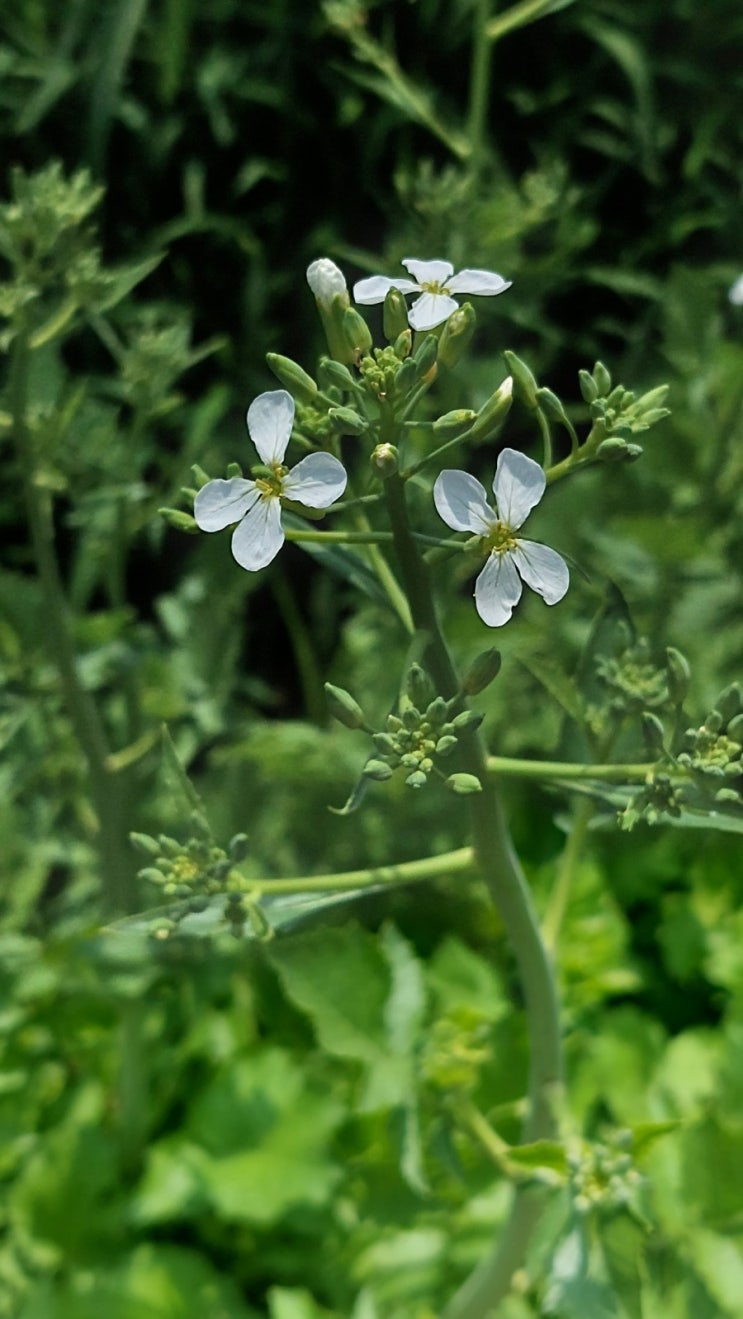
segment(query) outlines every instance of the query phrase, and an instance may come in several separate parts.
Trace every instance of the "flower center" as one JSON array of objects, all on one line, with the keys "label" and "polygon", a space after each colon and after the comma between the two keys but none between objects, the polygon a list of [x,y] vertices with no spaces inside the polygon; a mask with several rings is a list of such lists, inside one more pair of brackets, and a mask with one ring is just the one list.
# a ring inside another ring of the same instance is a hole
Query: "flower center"
[{"label": "flower center", "polygon": [[503,553],[514,550],[517,545],[517,538],[513,529],[506,523],[498,520],[491,527],[488,535],[482,538],[482,548],[487,554],[494,553]]},{"label": "flower center", "polygon": [[266,474],[256,477],[255,483],[261,493],[261,498],[266,499],[277,498],[281,496],[283,488],[283,483],[289,469],[280,463],[274,463],[266,470]]},{"label": "flower center", "polygon": [[437,296],[446,295],[446,287],[438,281],[431,281],[429,282],[423,282],[420,287],[424,291],[432,295]]}]

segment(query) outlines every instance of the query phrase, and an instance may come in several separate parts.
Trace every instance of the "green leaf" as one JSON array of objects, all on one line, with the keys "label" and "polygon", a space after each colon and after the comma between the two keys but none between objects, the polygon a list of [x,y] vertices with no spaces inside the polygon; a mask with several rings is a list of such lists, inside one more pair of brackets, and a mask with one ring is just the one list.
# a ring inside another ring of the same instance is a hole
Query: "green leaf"
[{"label": "green leaf", "polygon": [[603,1219],[601,1223],[600,1236],[607,1271],[617,1297],[629,1319],[643,1319],[642,1283],[645,1270],[644,1258],[647,1233],[629,1214],[621,1213],[609,1219]]},{"label": "green leaf", "polygon": [[569,1164],[564,1146],[558,1141],[538,1140],[527,1144],[508,1147],[507,1160],[525,1170],[539,1172],[546,1170],[554,1174],[563,1181],[567,1179],[569,1172]]}]

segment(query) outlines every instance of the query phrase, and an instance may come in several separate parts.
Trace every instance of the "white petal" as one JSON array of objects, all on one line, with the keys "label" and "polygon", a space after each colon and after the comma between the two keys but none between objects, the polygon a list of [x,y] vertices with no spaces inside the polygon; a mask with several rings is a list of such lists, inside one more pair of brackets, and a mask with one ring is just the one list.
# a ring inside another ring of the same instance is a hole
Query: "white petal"
[{"label": "white petal", "polygon": [[248,513],[233,533],[231,545],[232,553],[239,565],[249,571],[257,571],[270,563],[279,551],[285,539],[280,519],[280,503],[278,497],[261,498]]},{"label": "white petal", "polygon": [[307,455],[292,469],[283,481],[282,492],[285,496],[312,508],[327,508],[341,496],[346,488],[347,474],[342,464],[333,455],[318,452]]},{"label": "white petal", "polygon": [[417,281],[420,285],[429,284],[447,284],[450,276],[452,276],[454,268],[449,262],[440,260],[432,260],[426,261],[409,258],[404,259],[401,263]]},{"label": "white petal", "polygon": [[475,587],[475,598],[477,611],[484,622],[490,626],[496,627],[504,625],[511,617],[514,608],[521,596],[522,586],[514,564],[512,551],[492,552],[477,579]]},{"label": "white petal", "polygon": [[479,269],[464,269],[446,282],[447,290],[452,293],[468,294],[491,295],[499,294],[511,287],[511,281],[506,281],[497,273]]},{"label": "white petal", "polygon": [[738,306],[743,305],[743,273],[736,280],[729,290],[728,297],[732,304]]},{"label": "white petal", "polygon": [[510,528],[519,529],[532,509],[540,502],[546,487],[546,480],[544,472],[540,465],[519,451],[508,448],[502,451],[498,457],[493,486],[499,516]]},{"label": "white petal", "polygon": [[210,481],[199,490],[194,501],[194,517],[200,529],[209,532],[218,531],[241,520],[261,495],[254,481],[237,477],[229,480],[219,479]]},{"label": "white petal", "polygon": [[357,282],[353,287],[353,298],[360,305],[371,305],[383,302],[387,294],[391,288],[396,288],[405,294],[419,291],[418,285],[409,280],[403,278],[393,279],[383,276],[371,276]]},{"label": "white petal", "polygon": [[558,553],[547,546],[526,540],[520,540],[512,553],[515,564],[524,582],[544,599],[547,604],[553,605],[563,598],[569,588],[569,571],[566,563]]},{"label": "white petal", "polygon": [[434,294],[426,292],[412,305],[408,315],[409,323],[413,329],[421,331],[430,330],[445,321],[458,307],[457,301],[444,294]]},{"label": "white petal", "polygon": [[247,426],[252,439],[261,460],[264,464],[281,463],[287,448],[294,420],[295,406],[292,396],[285,390],[277,390],[263,393],[254,400],[247,412]]},{"label": "white petal", "polygon": [[346,299],[344,305],[348,306],[348,299],[346,281],[342,272],[334,262],[327,258],[320,258],[310,264],[306,272],[307,281],[317,301],[329,308],[332,304],[334,297],[339,296]]},{"label": "white petal", "polygon": [[441,472],[435,483],[433,493],[436,508],[443,521],[454,530],[470,532],[486,536],[496,520],[496,516],[488,504],[485,489],[477,479],[461,470],[448,469]]}]

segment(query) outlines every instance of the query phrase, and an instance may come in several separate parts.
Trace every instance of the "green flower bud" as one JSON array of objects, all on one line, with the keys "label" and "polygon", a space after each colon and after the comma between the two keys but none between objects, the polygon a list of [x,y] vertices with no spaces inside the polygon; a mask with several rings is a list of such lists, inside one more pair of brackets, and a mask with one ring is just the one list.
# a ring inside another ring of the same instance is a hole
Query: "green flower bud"
[{"label": "green flower bud", "polygon": [[227,465],[226,474],[228,479],[241,478],[243,474],[240,464],[233,462]]},{"label": "green flower bud", "polygon": [[394,445],[385,442],[376,446],[371,455],[371,463],[378,474],[385,478],[392,476],[398,471],[398,450]]},{"label": "green flower bud", "polygon": [[660,753],[664,751],[665,728],[659,717],[654,713],[647,711],[642,713],[642,729],[644,738],[650,752]]},{"label": "green flower bud", "polygon": [[326,682],[324,686],[329,712],[338,722],[351,729],[361,729],[366,727],[366,720],[363,711],[357,702],[346,690]]},{"label": "green flower bud", "polygon": [[514,379],[509,375],[480,409],[470,431],[470,438],[477,443],[492,440],[497,435],[510,411],[513,399]]},{"label": "green flower bud", "polygon": [[198,526],[192,515],[181,510],[170,508],[159,508],[158,513],[168,525],[179,531],[189,534],[198,534],[199,530]]},{"label": "green flower bud", "polygon": [[714,734],[719,734],[722,730],[724,722],[722,713],[718,710],[714,709],[708,715],[705,720],[704,725],[705,730]]},{"label": "green flower bud", "polygon": [[598,392],[598,396],[606,398],[609,394],[611,389],[611,377],[609,372],[602,362],[598,361],[594,364],[593,373],[593,377]]},{"label": "green flower bud", "polygon": [[529,367],[514,353],[507,350],[504,355],[513,379],[513,391],[516,398],[531,411],[536,411],[538,406],[537,401],[537,382]]},{"label": "green flower bud", "polygon": [[553,391],[546,387],[540,387],[536,393],[537,403],[547,418],[569,428],[571,424],[567,416],[563,403]]},{"label": "green flower bud", "polygon": [[209,482],[211,479],[198,464],[193,464],[190,469],[194,482],[197,488],[198,489]]},{"label": "green flower bud", "polygon": [[406,676],[405,685],[406,693],[413,705],[421,709],[429,704],[435,693],[432,681],[424,669],[415,662],[410,668]]},{"label": "green flower bud", "polygon": [[440,729],[446,721],[448,711],[448,707],[447,703],[443,697],[437,696],[428,706],[425,712],[425,720],[435,729]]},{"label": "green flower bud", "polygon": [[129,839],[133,847],[146,855],[154,857],[160,855],[161,849],[157,840],[151,836],[143,833],[130,832]]},{"label": "green flower bud", "polygon": [[597,458],[602,461],[614,463],[628,460],[629,456],[627,443],[624,439],[615,436],[607,438],[601,441],[596,451]]},{"label": "green flower bud", "polygon": [[383,308],[383,330],[385,337],[389,343],[393,343],[408,330],[408,317],[407,306],[403,293],[398,289],[392,286],[385,296]]},{"label": "green flower bud", "polygon": [[453,792],[459,795],[470,795],[482,791],[482,785],[480,781],[476,776],[466,773],[456,773],[449,776],[445,781],[447,787]]},{"label": "green flower bud", "polygon": [[691,672],[689,664],[685,657],[675,647],[667,647],[666,651],[667,667],[667,678],[669,693],[672,703],[678,707],[682,705],[688,693],[691,679]]},{"label": "green flower bud", "polygon": [[426,785],[427,781],[427,776],[422,770],[418,769],[413,772],[406,777],[405,782],[410,788],[418,789]]},{"label": "green flower bud", "polygon": [[743,713],[740,713],[730,720],[727,726],[727,736],[732,740],[743,746]]},{"label": "green flower bud", "polygon": [[639,444],[629,443],[626,446],[627,461],[634,462],[643,454],[643,448]]},{"label": "green flower bud", "polygon": [[413,332],[410,328],[406,328],[397,338],[393,345],[393,349],[395,356],[401,361],[405,361],[410,354],[412,349]]},{"label": "green flower bud", "polygon": [[497,649],[491,648],[479,654],[466,671],[462,684],[462,691],[469,696],[474,696],[486,689],[498,674],[501,667],[501,654]]},{"label": "green flower bud", "polygon": [[153,867],[146,867],[138,872],[139,878],[145,881],[162,887],[167,882],[165,876],[157,869]]},{"label": "green flower bud", "polygon": [[434,435],[446,435],[453,434],[468,427],[477,417],[477,413],[473,410],[460,408],[449,412],[438,418],[433,424]]},{"label": "green flower bud", "polygon": [[320,362],[319,371],[330,386],[334,386],[344,391],[350,391],[356,386],[354,377],[346,365],[331,358],[323,357]]},{"label": "green flower bud", "polygon": [[741,804],[741,796],[736,790],[728,788],[720,788],[714,795],[715,802],[722,804]]},{"label": "green flower bud", "polygon": [[379,782],[385,781],[392,777],[393,771],[391,767],[383,761],[373,759],[368,761],[364,767],[362,772],[364,776]]},{"label": "green flower bud", "polygon": [[458,732],[477,729],[484,720],[484,714],[474,710],[464,710],[457,715],[451,722],[452,728]]},{"label": "green flower bud", "polygon": [[465,303],[449,317],[445,324],[439,340],[437,358],[438,364],[449,370],[453,369],[466,353],[475,331],[476,321],[475,311],[469,303]]},{"label": "green flower bud", "polygon": [[275,353],[266,353],[267,364],[273,373],[292,395],[296,399],[301,402],[312,404],[317,402],[318,387],[315,381],[296,363],[291,359]]},{"label": "green flower bud", "polygon": [[724,689],[720,694],[716,702],[716,707],[721,713],[726,723],[736,716],[739,712],[743,703],[741,697],[741,689],[739,683],[735,682]]},{"label": "green flower bud", "polygon": [[244,860],[248,853],[248,847],[249,843],[248,836],[244,833],[238,833],[232,837],[228,845],[229,854],[233,862],[238,863]]},{"label": "green flower bud", "polygon": [[435,749],[436,754],[440,756],[445,757],[451,754],[458,744],[458,739],[454,736],[450,734],[445,734],[439,738],[436,744]]},{"label": "green flower bud", "polygon": [[345,435],[360,436],[368,430],[368,422],[357,412],[353,409],[348,407],[333,407],[328,409],[328,416],[336,430]]},{"label": "green flower bud", "polygon": [[420,727],[421,719],[421,715],[417,707],[411,705],[400,712],[404,727],[411,731],[415,731]]},{"label": "green flower bud", "polygon": [[396,755],[398,752],[398,746],[397,741],[394,736],[388,733],[381,732],[373,733],[372,740],[376,749],[383,755]]},{"label": "green flower bud", "polygon": [[354,361],[363,356],[371,349],[373,341],[371,333],[367,324],[362,315],[355,308],[349,307],[343,312],[342,325],[342,330],[347,348],[350,350],[351,356]]},{"label": "green flower bud", "polygon": [[596,400],[598,396],[598,387],[592,375],[587,370],[579,370],[579,380],[581,393],[585,402],[590,404]]},{"label": "green flower bud", "polygon": [[438,338],[433,334],[426,334],[415,350],[413,358],[416,364],[416,377],[420,380],[427,376],[436,363],[438,351]]},{"label": "green flower bud", "polygon": [[181,855],[183,849],[180,843],[171,837],[160,833],[157,840],[161,854],[166,857],[173,857]]}]

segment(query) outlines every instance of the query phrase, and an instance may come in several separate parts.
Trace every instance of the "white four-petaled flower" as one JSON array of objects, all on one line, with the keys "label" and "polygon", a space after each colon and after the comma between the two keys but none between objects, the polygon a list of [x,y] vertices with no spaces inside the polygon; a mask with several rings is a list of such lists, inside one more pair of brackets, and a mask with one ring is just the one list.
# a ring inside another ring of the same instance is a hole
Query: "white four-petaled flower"
[{"label": "white four-petaled flower", "polygon": [[454,530],[471,532],[481,537],[487,560],[477,579],[474,593],[478,613],[486,624],[499,627],[508,621],[521,595],[523,581],[551,605],[562,599],[570,585],[568,568],[561,556],[546,546],[520,538],[517,533],[533,508],[539,503],[546,488],[545,473],[538,464],[518,451],[505,448],[498,457],[493,486],[497,512],[487,503],[487,492],[479,480],[461,470],[444,470],[434,484],[434,499],[437,510],[445,523]]},{"label": "white four-petaled flower", "polygon": [[512,285],[496,273],[478,269],[465,269],[455,275],[453,266],[448,261],[405,259],[401,263],[413,277],[393,279],[383,276],[374,276],[363,279],[354,285],[353,294],[356,303],[370,305],[382,302],[391,288],[398,288],[403,294],[420,293],[408,312],[408,322],[414,330],[424,331],[432,329],[446,320],[459,306],[453,294],[496,295],[508,289]]},{"label": "white four-petaled flower", "polygon": [[256,571],[269,564],[279,552],[285,538],[281,522],[281,500],[288,499],[312,508],[327,508],[344,493],[347,480],[345,469],[333,455],[318,452],[307,455],[291,470],[282,464],[293,426],[295,402],[286,390],[264,392],[254,400],[247,412],[247,428],[260,458],[268,473],[255,479],[238,478],[211,480],[197,492],[193,515],[201,531],[218,531],[237,522],[231,543],[232,553],[239,565],[250,571]]}]

